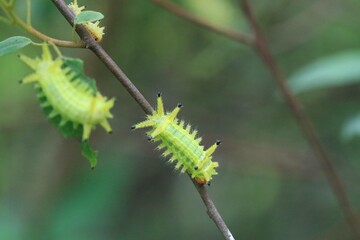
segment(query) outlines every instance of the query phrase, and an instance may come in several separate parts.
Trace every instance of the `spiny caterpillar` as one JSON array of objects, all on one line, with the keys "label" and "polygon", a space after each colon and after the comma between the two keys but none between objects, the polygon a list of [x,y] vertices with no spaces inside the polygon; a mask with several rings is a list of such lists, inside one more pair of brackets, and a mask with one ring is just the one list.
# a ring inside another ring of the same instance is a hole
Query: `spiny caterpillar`
[{"label": "spiny caterpillar", "polygon": [[106,118],[112,118],[110,111],[114,104],[115,99],[108,100],[100,94],[100,92],[96,91],[87,83],[82,80],[78,74],[69,67],[64,67],[64,63],[60,53],[56,47],[59,57],[53,60],[48,46],[45,42],[42,46],[43,51],[42,58],[38,58],[32,59],[23,55],[19,56],[22,61],[36,71],[25,78],[20,82],[25,84],[35,82],[40,91],[38,94],[38,98],[43,100],[40,107],[44,108],[51,107],[52,109],[48,117],[51,119],[60,116],[61,118],[60,127],[65,125],[68,121],[74,123],[74,130],[79,125],[83,125],[82,138],[83,141],[88,140],[92,129],[99,123],[107,132],[111,133],[111,128]]},{"label": "spiny caterpillar", "polygon": [[[99,27],[99,25],[100,21],[97,21],[93,23],[92,22],[88,22],[83,24],[92,37],[96,40],[95,41],[99,42],[102,40],[104,33],[104,27]],[[74,2],[70,3],[68,6],[73,12],[75,15],[75,17],[81,13],[85,8],[85,6],[78,6],[77,0],[74,0]]]},{"label": "spiny caterpillar", "polygon": [[212,162],[212,156],[211,156],[221,142],[218,141],[208,149],[205,152],[204,147],[200,145],[202,138],[196,138],[197,132],[196,130],[191,131],[190,123],[184,128],[185,122],[177,120],[177,116],[182,106],[180,103],[171,113],[164,112],[163,102],[160,92],[157,99],[157,108],[152,114],[147,116],[147,120],[146,120],[131,127],[133,129],[149,127],[153,128],[147,133],[149,141],[160,142],[162,143],[156,148],[159,150],[166,148],[166,151],[161,155],[165,157],[171,154],[170,163],[177,161],[175,168],[177,170],[181,168],[182,173],[187,172],[198,184],[204,184],[210,181],[214,175],[217,175],[215,168],[219,166],[217,162]]}]

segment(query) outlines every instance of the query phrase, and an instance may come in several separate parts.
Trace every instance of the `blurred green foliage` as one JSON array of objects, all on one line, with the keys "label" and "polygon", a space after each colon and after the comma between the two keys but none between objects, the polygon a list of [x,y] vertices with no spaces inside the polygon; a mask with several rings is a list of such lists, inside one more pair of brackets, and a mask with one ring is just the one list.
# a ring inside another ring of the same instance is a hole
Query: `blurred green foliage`
[{"label": "blurred green foliage", "polygon": [[[163,93],[166,109],[172,109],[179,101],[185,105],[179,116],[197,126],[206,147],[219,137],[224,143],[214,156],[220,164],[219,173],[208,190],[236,237],[242,239],[302,240],[307,239],[351,239],[350,230],[312,152],[283,101],[279,98],[272,78],[252,49],[202,29],[172,15],[146,1],[89,1],[79,3],[104,14],[105,35],[102,44],[146,97],[154,103],[158,90]],[[64,56],[83,58],[87,74],[96,79],[99,90],[107,96],[115,96],[118,100],[113,112],[115,117],[111,123],[115,132],[109,136],[101,130],[94,132],[92,143],[100,151],[98,167],[92,171],[80,154],[78,141],[63,139],[42,114],[33,89],[20,86],[17,82],[29,73],[29,69],[12,54],[0,58],[0,209],[0,239],[12,240],[71,239],[221,239],[220,234],[207,215],[200,199],[188,178],[176,172],[161,159],[141,131],[132,133],[129,126],[144,119],[145,115],[138,106],[94,55],[84,50],[62,49]],[[359,2],[354,0],[337,1],[331,0],[303,1],[275,0],[271,1],[251,1],[272,50],[286,76],[291,76],[319,59],[345,51],[349,54],[358,54],[360,41]],[[360,180],[359,141],[343,142],[340,135],[343,124],[358,113],[360,104],[358,77],[353,77],[348,84],[337,84],[333,88],[324,87],[305,92],[299,95],[328,149],[356,207],[360,207],[360,195],[357,184]],[[236,0],[216,0],[202,1],[177,0],[176,2],[213,22],[246,32],[248,28]],[[33,25],[49,35],[63,39],[73,39],[72,30],[50,1],[33,1]],[[322,72],[331,74],[338,81],[347,81],[352,70],[357,71],[356,62],[350,61],[355,66],[349,69],[340,68],[348,65],[334,61],[329,65],[320,67]],[[17,27],[1,25],[0,40],[17,35],[27,35]],[[28,47],[20,52],[30,56],[37,56],[42,51],[37,47]],[[24,4],[17,3],[18,11],[24,13]],[[307,69],[309,76],[321,70]]]}]

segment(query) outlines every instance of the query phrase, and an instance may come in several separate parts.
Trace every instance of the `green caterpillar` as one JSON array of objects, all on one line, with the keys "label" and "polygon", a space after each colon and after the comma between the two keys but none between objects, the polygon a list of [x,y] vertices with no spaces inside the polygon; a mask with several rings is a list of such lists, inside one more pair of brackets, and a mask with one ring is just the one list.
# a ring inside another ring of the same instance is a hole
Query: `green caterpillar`
[{"label": "green caterpillar", "polygon": [[157,103],[157,109],[152,114],[147,116],[147,120],[132,126],[132,129],[151,127],[152,129],[147,133],[149,141],[160,142],[162,143],[156,148],[160,150],[166,148],[166,151],[161,155],[166,157],[172,154],[172,156],[169,160],[170,164],[176,161],[175,169],[181,169],[182,173],[187,172],[197,183],[202,184],[209,183],[214,175],[218,175],[215,169],[220,165],[216,162],[212,162],[212,156],[211,156],[221,142],[218,141],[208,149],[205,152],[204,147],[200,145],[201,138],[196,138],[197,130],[191,131],[191,126],[187,125],[184,129],[185,121],[180,121],[176,118],[182,106],[180,103],[171,113],[164,112],[164,109],[161,94],[158,94]]},{"label": "green caterpillar", "polygon": [[107,98],[102,96],[100,92],[94,90],[90,84],[84,82],[78,75],[78,74],[69,67],[64,66],[64,63],[60,53],[56,47],[55,49],[59,55],[54,61],[48,46],[45,42],[42,46],[43,51],[42,58],[38,58],[32,59],[23,55],[19,56],[22,61],[32,68],[35,72],[24,78],[21,82],[23,84],[35,82],[40,91],[38,95],[38,99],[47,99],[40,104],[42,108],[52,107],[52,111],[47,115],[51,119],[59,115],[61,118],[60,127],[64,126],[67,122],[72,122],[75,130],[79,124],[83,126],[82,137],[83,141],[88,140],[90,136],[91,130],[99,124],[109,133],[112,131],[107,119],[113,117],[110,111],[114,104],[115,99],[107,100]]}]

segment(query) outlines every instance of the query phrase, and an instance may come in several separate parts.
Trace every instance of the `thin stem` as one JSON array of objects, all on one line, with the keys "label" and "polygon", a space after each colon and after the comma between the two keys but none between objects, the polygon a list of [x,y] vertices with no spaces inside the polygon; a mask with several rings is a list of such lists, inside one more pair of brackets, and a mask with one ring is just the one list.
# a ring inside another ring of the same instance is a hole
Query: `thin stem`
[{"label": "thin stem", "polygon": [[27,23],[30,27],[31,25],[31,0],[26,0],[27,2]]},{"label": "thin stem", "polygon": [[199,193],[199,194],[207,209],[207,212],[209,216],[215,223],[219,230],[222,234],[226,240],[235,240],[235,239],[226,224],[222,218],[215,205],[208,194],[205,185],[199,185],[189,174],[189,176],[193,183]]},{"label": "thin stem", "polygon": [[6,15],[9,19],[9,23],[11,18],[11,17],[8,11],[9,7],[7,3],[3,1],[0,0],[0,7],[2,10]]},{"label": "thin stem", "polygon": [[[140,106],[146,114],[151,114],[154,110],[146,99],[120,68],[100,45],[92,38],[85,28],[81,25],[76,25],[75,29],[78,34],[82,40],[86,43],[86,47],[90,49],[106,66],[114,75],[117,79],[125,88],[134,99]],[[205,187],[193,181],[193,182],[201,197],[207,209],[208,214],[215,223],[222,233],[225,240],[234,240],[229,230],[221,217],[214,204],[210,198]],[[51,0],[54,4],[69,23],[73,26],[74,15],[63,0]]]},{"label": "thin stem", "polygon": [[287,104],[291,110],[299,125],[302,129],[317,158],[336,197],[349,225],[357,239],[360,239],[359,219],[350,201],[344,186],[337,174],[331,159],[323,145],[311,121],[303,109],[302,105],[292,93],[286,83],[285,78],[279,68],[268,47],[264,37],[256,20],[248,0],[240,0],[240,3],[246,17],[255,35],[255,43],[253,46],[273,76]]},{"label": "thin stem", "polygon": [[241,42],[247,44],[252,44],[253,40],[253,37],[245,34],[239,33],[231,29],[227,29],[213,24],[187,11],[173,3],[169,2],[165,0],[149,0],[152,2],[157,5],[174,14],[186,20],[199,26],[227,37],[236,41]]},{"label": "thin stem", "polygon": [[80,41],[80,42],[67,41],[63,40],[56,39],[48,36],[35,29],[35,28],[30,25],[27,24],[23,21],[17,16],[13,14],[11,14],[14,24],[15,24],[19,26],[25,30],[30,34],[36,37],[45,41],[52,42],[56,45],[60,47],[76,48],[80,48],[84,47],[84,43]]}]

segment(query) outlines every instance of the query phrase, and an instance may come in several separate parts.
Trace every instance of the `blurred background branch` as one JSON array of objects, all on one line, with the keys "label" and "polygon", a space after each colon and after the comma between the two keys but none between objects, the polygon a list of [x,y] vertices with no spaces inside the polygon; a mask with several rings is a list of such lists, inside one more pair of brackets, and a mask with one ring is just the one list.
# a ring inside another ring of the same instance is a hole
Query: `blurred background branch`
[{"label": "blurred background branch", "polygon": [[237,32],[231,29],[226,29],[226,28],[215,25],[202,18],[198,17],[190,12],[185,10],[177,5],[166,0],[151,0],[153,3],[174,14],[206,29],[213,31],[219,34],[227,37],[236,41],[247,44],[253,44],[254,39],[252,38],[254,37],[241,33]]}]

